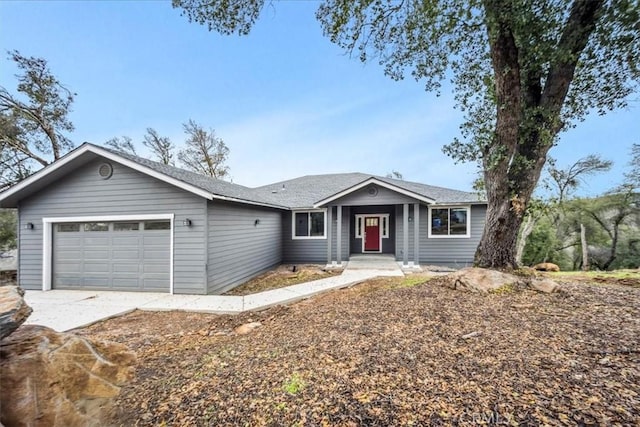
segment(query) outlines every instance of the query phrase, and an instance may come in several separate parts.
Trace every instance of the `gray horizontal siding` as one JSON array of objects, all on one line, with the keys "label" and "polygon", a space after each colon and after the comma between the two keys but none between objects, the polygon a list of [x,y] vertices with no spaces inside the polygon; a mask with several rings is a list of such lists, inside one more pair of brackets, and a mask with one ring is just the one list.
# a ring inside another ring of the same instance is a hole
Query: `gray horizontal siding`
[{"label": "gray horizontal siding", "polygon": [[[335,205],[340,204],[346,206],[379,205],[392,205],[406,203],[415,203],[417,200],[386,188],[374,185],[370,185],[356,191],[332,202]],[[375,187],[378,192],[374,195],[370,195],[368,191],[371,187]]]},{"label": "gray horizontal siding", "polygon": [[[486,205],[473,205],[470,213],[471,229],[469,238],[427,238],[428,234],[428,219],[426,207],[423,207],[420,211],[420,263],[426,265],[430,264],[439,265],[444,265],[452,267],[461,267],[472,265],[476,249],[481,238],[484,228],[486,212]],[[413,246],[409,246],[411,251]]]},{"label": "gray horizontal siding", "polygon": [[[253,277],[282,262],[282,216],[281,211],[216,201],[208,203],[208,242],[209,250],[207,275],[208,279],[208,293],[213,294],[221,293],[247,281]],[[255,220],[259,220],[259,224],[255,225]]]},{"label": "gray horizontal siding", "polygon": [[[206,200],[114,162],[110,162],[113,167],[113,176],[105,181],[96,172],[103,160],[96,159],[32,196],[20,202],[19,211],[20,225],[29,222],[35,224],[35,230],[23,230],[20,234],[19,245],[19,260],[20,284],[26,289],[42,289],[42,217],[98,216],[148,214],[175,214],[174,239],[174,291],[178,293],[205,294],[205,266],[206,262],[204,233],[206,225],[205,220]],[[191,218],[193,226],[187,228],[181,224],[184,218]]]},{"label": "gray horizontal siding", "polygon": [[283,263],[327,263],[327,239],[292,239],[292,212],[288,211],[283,213],[282,218]]}]

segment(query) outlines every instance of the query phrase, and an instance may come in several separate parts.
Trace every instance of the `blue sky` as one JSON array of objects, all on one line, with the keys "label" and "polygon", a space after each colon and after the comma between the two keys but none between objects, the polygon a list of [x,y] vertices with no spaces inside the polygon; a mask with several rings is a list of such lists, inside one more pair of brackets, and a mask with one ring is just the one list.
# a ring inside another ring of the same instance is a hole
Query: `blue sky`
[{"label": "blue sky", "polygon": [[[448,87],[440,97],[424,91],[421,83],[408,79],[397,83],[383,75],[382,69],[375,61],[364,65],[325,39],[314,16],[317,2],[288,1],[267,8],[249,37],[221,36],[187,20],[166,1],[70,1],[0,2],[0,50],[18,49],[22,54],[46,58],[54,74],[77,94],[71,118],[77,129],[70,137],[78,144],[87,141],[99,144],[114,136],[128,135],[138,143],[149,126],[180,145],[184,139],[181,124],[191,119],[215,130],[231,150],[229,165],[234,183],[255,186],[308,174],[358,171],[383,175],[393,170],[400,171],[406,179],[470,191],[476,168],[474,164],[456,165],[440,149],[458,135],[461,118]],[[620,182],[632,143],[640,143],[640,102],[637,94],[629,109],[601,117],[594,115],[564,134],[552,153],[563,166],[593,152],[616,162],[612,172],[585,181],[581,194],[598,194]],[[0,84],[10,89],[15,88],[14,69],[4,54],[0,58]],[[147,155],[140,143],[140,154]]]}]

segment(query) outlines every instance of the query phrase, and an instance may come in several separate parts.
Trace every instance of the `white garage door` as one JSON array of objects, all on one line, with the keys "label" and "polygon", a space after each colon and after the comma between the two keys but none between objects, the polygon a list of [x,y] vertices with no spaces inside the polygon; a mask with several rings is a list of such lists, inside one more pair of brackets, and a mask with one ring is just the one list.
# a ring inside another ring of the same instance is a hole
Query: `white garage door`
[{"label": "white garage door", "polygon": [[149,221],[96,222],[60,223],[53,226],[53,271],[52,284],[54,289],[84,289],[168,292],[170,284],[170,220],[155,220]]}]

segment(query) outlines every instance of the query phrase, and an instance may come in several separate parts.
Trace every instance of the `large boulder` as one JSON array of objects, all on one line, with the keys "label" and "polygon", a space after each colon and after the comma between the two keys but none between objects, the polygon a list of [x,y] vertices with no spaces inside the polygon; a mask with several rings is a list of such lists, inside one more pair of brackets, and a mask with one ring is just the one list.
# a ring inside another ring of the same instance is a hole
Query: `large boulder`
[{"label": "large boulder", "polygon": [[540,263],[533,266],[533,269],[538,271],[555,272],[559,272],[560,270],[559,266],[553,263],[547,263],[549,262],[545,263]]},{"label": "large boulder", "polygon": [[469,267],[457,271],[446,276],[445,283],[453,289],[460,289],[475,292],[485,292],[494,291],[505,286],[511,286],[523,283],[522,279],[516,276],[495,270],[481,268]]},{"label": "large boulder", "polygon": [[104,415],[109,411],[122,386],[132,378],[136,356],[121,344],[97,341],[92,343],[87,339],[71,333],[60,333],[43,326],[25,325],[0,342],[0,376],[2,384],[0,391],[0,423],[9,426],[96,426],[102,424]]},{"label": "large boulder", "polygon": [[16,286],[0,286],[0,340],[15,331],[28,317],[32,313],[32,309],[27,305],[23,298],[24,292],[22,289]]}]

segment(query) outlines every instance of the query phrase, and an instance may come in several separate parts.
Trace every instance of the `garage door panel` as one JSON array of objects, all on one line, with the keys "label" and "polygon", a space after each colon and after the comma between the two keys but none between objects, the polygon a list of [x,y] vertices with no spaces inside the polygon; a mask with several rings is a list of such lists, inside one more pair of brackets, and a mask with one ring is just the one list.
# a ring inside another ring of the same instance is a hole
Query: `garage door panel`
[{"label": "garage door panel", "polygon": [[62,262],[67,261],[75,262],[76,261],[82,258],[82,251],[80,250],[59,250],[57,254],[57,259]]},{"label": "garage door panel", "polygon": [[147,261],[165,261],[166,259],[166,251],[165,251],[150,249],[145,248],[143,252],[143,259]]},{"label": "garage door panel", "polygon": [[106,288],[110,288],[110,279],[107,277],[99,278],[101,277],[82,277],[82,283],[83,287],[94,288],[99,289]]},{"label": "garage door panel", "polygon": [[[114,245],[120,246],[131,247],[136,247],[139,245],[140,241],[140,237],[138,236],[115,236],[114,235],[113,240]],[[125,232],[121,232],[118,233],[124,234]],[[127,234],[130,232],[126,232],[127,233]]]},{"label": "garage door panel", "polygon": [[124,230],[120,228],[116,231],[114,224],[108,224],[108,231],[89,231],[82,226],[75,230],[58,231],[61,227],[54,227],[53,244],[53,288],[122,290],[141,291],[168,291],[170,279],[170,230]]},{"label": "garage door panel", "polygon": [[110,246],[110,238],[107,236],[103,237],[84,237],[83,242],[84,247],[101,247]]},{"label": "garage door panel", "polygon": [[77,276],[69,276],[62,274],[58,277],[58,283],[60,286],[71,287],[76,287],[80,288],[82,285],[82,281],[81,277]]},{"label": "garage door panel", "polygon": [[112,273],[115,275],[124,273],[129,274],[138,274],[140,267],[138,263],[122,263],[114,262],[112,265]]},{"label": "garage door panel", "polygon": [[70,234],[79,234],[77,233],[57,233],[56,236],[58,241],[65,247],[82,247],[82,238],[78,236],[70,236]]},{"label": "garage door panel", "polygon": [[109,262],[104,262],[84,261],[84,268],[83,273],[86,275],[91,275],[97,273],[110,273],[111,270]]},{"label": "garage door panel", "polygon": [[110,251],[104,249],[100,250],[94,249],[88,249],[84,251],[84,259],[87,260],[98,260],[96,261],[104,260],[108,260],[110,256]]},{"label": "garage door panel", "polygon": [[136,249],[137,250],[123,249],[118,249],[113,251],[112,258],[114,260],[138,260],[140,257],[140,251]]},{"label": "garage door panel", "polygon": [[148,274],[157,274],[166,275],[170,270],[169,266],[166,264],[152,264],[147,263],[143,264],[143,273]]},{"label": "garage door panel", "polygon": [[139,279],[136,277],[122,278],[114,277],[112,281],[113,286],[114,290],[115,288],[123,290],[138,290],[139,283]]}]

